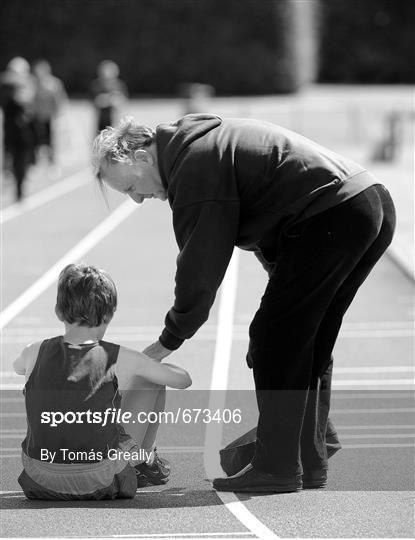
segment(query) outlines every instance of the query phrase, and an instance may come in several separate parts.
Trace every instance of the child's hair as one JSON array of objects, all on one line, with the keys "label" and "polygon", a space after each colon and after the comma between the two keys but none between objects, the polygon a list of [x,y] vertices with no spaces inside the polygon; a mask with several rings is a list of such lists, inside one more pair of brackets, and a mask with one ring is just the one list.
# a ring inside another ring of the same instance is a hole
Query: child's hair
[{"label": "child's hair", "polygon": [[58,283],[57,302],[56,307],[63,319],[67,322],[73,324],[75,323],[81,326],[94,327],[99,326],[110,321],[117,307],[117,293],[115,284],[107,272],[94,266],[81,263],[79,264],[70,264],[65,267],[60,274]]}]

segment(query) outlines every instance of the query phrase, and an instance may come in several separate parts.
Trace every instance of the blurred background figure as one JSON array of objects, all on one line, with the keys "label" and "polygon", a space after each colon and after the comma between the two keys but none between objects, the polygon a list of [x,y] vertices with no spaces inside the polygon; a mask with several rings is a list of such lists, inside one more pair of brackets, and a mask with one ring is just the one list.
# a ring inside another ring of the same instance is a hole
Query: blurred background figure
[{"label": "blurred background figure", "polygon": [[34,111],[35,84],[30,71],[29,63],[23,57],[14,57],[8,64],[6,69],[0,76],[0,102],[3,113],[3,124],[5,159],[5,169],[11,171],[15,182],[16,190],[16,200],[21,200],[23,196],[23,184],[26,178],[28,167],[35,162]]},{"label": "blurred background figure", "polygon": [[128,92],[127,85],[119,77],[119,68],[117,64],[110,60],[104,60],[98,64],[97,71],[97,78],[91,82],[90,92],[96,112],[96,127],[97,133],[106,127],[117,123],[121,115],[121,108],[128,98]]},{"label": "blurred background figure", "polygon": [[67,96],[63,82],[52,74],[52,70],[49,62],[43,59],[39,59],[33,63],[32,68],[35,84],[34,111],[35,132],[36,140],[36,149],[39,157],[43,151],[50,165],[55,164],[55,147],[54,124],[56,119],[67,100]]},{"label": "blurred background figure", "polygon": [[215,88],[211,85],[194,82],[192,83],[184,83],[179,85],[178,90],[179,96],[183,97],[183,115],[194,113],[199,113],[208,112],[212,106],[211,99],[215,94]]}]

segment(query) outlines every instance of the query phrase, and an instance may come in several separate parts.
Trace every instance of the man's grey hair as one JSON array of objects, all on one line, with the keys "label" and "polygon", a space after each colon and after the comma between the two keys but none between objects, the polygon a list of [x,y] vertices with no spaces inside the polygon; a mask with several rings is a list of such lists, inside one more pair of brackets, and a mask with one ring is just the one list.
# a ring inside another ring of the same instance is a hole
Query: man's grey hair
[{"label": "man's grey hair", "polygon": [[108,127],[101,131],[94,140],[92,152],[92,163],[95,175],[102,185],[102,178],[101,171],[103,166],[113,163],[119,163],[132,164],[134,153],[137,149],[143,148],[151,145],[155,138],[155,131],[150,127],[140,124],[132,117],[124,117],[116,127]]}]

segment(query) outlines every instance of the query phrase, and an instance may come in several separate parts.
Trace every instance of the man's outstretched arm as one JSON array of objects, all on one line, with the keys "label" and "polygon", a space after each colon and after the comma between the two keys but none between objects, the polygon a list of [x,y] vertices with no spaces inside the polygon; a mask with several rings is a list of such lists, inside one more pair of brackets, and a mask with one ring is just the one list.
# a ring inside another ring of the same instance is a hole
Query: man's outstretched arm
[{"label": "man's outstretched arm", "polygon": [[165,320],[165,327],[158,341],[143,351],[152,358],[161,360],[182,344],[184,340],[192,337],[207,319],[218,289],[223,279],[235,245],[239,221],[239,201],[205,201],[174,210],[173,221],[176,238],[180,251],[177,261],[175,296],[174,304],[167,314]]}]

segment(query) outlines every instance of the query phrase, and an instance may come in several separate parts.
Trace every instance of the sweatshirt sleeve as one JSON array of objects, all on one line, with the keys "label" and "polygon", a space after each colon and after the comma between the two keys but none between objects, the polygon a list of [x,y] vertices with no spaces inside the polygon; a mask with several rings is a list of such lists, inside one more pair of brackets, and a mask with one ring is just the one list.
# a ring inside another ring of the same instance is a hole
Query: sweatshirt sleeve
[{"label": "sweatshirt sleeve", "polygon": [[175,350],[187,339],[191,337],[207,319],[218,289],[223,279],[235,245],[238,230],[239,216],[239,201],[204,201],[173,210],[173,222],[176,238],[180,251],[177,260],[175,295],[174,305],[167,314],[165,320],[165,327],[159,339],[163,346],[170,350]]}]

